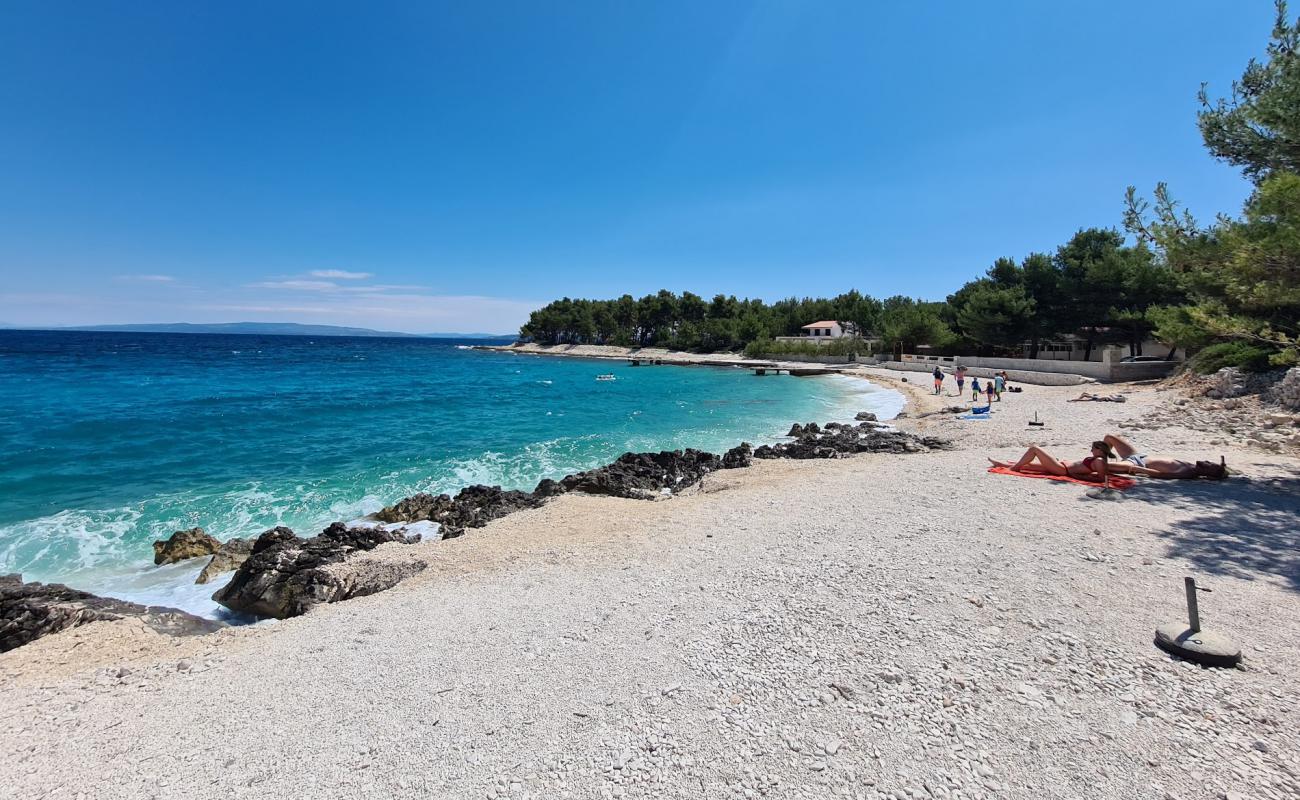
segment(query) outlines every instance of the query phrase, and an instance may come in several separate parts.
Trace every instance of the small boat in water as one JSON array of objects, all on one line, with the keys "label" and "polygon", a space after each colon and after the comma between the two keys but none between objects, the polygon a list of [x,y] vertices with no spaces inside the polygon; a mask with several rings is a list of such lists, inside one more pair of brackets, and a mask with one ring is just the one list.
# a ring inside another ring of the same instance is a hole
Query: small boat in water
[{"label": "small boat in water", "polygon": [[612,381],[616,380],[615,374],[610,373],[604,374],[599,374],[595,377],[597,381]]}]

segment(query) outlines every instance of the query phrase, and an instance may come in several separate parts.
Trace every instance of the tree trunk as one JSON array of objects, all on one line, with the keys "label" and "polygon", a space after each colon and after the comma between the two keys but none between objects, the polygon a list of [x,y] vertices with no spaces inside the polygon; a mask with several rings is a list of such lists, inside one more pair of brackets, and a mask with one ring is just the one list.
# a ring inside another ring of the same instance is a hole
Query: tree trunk
[{"label": "tree trunk", "polygon": [[1036,334],[1032,337],[1029,358],[1032,359],[1037,359],[1040,345],[1040,337]]}]

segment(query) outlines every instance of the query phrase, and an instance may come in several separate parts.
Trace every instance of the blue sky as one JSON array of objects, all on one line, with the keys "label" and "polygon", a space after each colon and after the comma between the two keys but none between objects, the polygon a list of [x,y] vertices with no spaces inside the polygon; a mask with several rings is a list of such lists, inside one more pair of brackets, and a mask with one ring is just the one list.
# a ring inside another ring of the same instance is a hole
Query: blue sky
[{"label": "blue sky", "polygon": [[532,308],[558,296],[608,297],[667,289],[771,298],[847,291],[941,298],[1000,256],[1052,249],[1080,227],[1119,225],[1125,186],[1148,190],[1161,179],[1200,217],[1238,209],[1249,188],[1235,170],[1206,156],[1194,124],[1199,82],[1224,93],[1250,57],[1262,55],[1273,16],[1271,1],[893,3],[799,2],[339,3],[9,3],[0,37],[0,320],[23,325],[252,320],[330,323],[409,331],[513,331]]}]

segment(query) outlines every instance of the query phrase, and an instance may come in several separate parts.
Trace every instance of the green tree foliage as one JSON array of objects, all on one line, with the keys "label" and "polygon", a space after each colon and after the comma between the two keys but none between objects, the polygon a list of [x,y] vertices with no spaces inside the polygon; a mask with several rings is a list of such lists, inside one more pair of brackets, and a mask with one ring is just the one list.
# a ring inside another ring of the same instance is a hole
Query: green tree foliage
[{"label": "green tree foliage", "polygon": [[956,338],[942,316],[943,303],[930,303],[901,296],[896,296],[883,301],[880,319],[880,334],[887,348],[914,351],[918,345],[926,345],[941,349],[948,347]]},{"label": "green tree foliage", "polygon": [[738,350],[750,342],[800,334],[801,327],[814,321],[833,320],[853,324],[860,333],[871,333],[878,328],[883,302],[854,290],[832,298],[789,298],[772,303],[720,294],[707,301],[690,291],[679,295],[665,290],[635,300],[629,294],[610,301],[573,300],[565,297],[533,312],[519,333],[522,337],[545,344],[608,344],[624,346],[659,346],[706,352]]},{"label": "green tree foliage", "polygon": [[[1203,346],[1212,341],[1244,341],[1270,352],[1273,364],[1285,365],[1300,362],[1300,52],[1300,21],[1288,25],[1285,3],[1279,2],[1266,62],[1251,61],[1230,97],[1210,104],[1202,90],[1203,109],[1199,121],[1205,145],[1213,155],[1241,167],[1257,185],[1237,219],[1222,216],[1204,228],[1172,199],[1165,184],[1157,184],[1153,203],[1139,197],[1131,186],[1126,197],[1125,227],[1155,249],[1158,257],[1176,277],[1186,300],[1181,306],[1147,313],[1162,340],[1189,346]],[[1245,351],[1219,348],[1224,353]]]},{"label": "green tree foliage", "polygon": [[[1035,311],[1035,301],[1027,296],[1023,285],[999,286],[995,281],[980,286],[970,293],[957,314],[958,323],[965,334],[978,342],[1004,349],[1012,349],[1018,347],[1030,332]],[[1010,266],[1019,270],[1012,261]]]},{"label": "green tree foliage", "polygon": [[1300,173],[1300,58],[1300,20],[1289,25],[1285,0],[1277,0],[1275,22],[1265,62],[1251,60],[1240,80],[1233,83],[1230,97],[1210,102],[1205,84],[1200,91],[1202,108],[1198,115],[1198,123],[1206,146],[1215,157],[1242,168],[1244,173],[1257,183],[1277,172]]},{"label": "green tree foliage", "polygon": [[1274,364],[1295,364],[1300,357],[1300,175],[1279,172],[1265,179],[1248,200],[1241,219],[1221,218],[1209,227],[1200,228],[1190,216],[1180,212],[1163,185],[1157,188],[1152,220],[1147,217],[1149,206],[1130,189],[1127,225],[1139,235],[1152,242],[1181,281],[1191,301],[1176,313],[1165,311],[1159,335],[1184,337],[1177,343],[1187,345],[1205,344],[1205,338],[1250,340],[1275,349]]}]

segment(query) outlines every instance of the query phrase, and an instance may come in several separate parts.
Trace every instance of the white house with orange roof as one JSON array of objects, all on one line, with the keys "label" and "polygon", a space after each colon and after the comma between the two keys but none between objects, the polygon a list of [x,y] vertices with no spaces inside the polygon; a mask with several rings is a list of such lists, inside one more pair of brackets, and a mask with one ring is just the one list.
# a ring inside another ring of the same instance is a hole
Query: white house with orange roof
[{"label": "white house with orange roof", "polygon": [[801,327],[801,336],[780,336],[774,337],[776,341],[785,342],[798,342],[817,345],[822,345],[846,338],[859,338],[859,333],[854,323],[831,320],[823,320],[810,323]]},{"label": "white house with orange roof", "polygon": [[824,320],[810,323],[801,327],[802,337],[830,340],[841,338],[848,335],[840,322],[831,320]]}]

